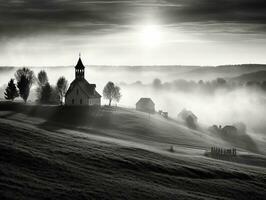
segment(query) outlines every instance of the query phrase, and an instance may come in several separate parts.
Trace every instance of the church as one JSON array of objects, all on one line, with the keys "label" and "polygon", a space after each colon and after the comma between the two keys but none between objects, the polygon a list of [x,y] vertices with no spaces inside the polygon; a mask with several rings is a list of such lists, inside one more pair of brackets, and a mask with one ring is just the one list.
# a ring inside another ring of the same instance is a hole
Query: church
[{"label": "church", "polygon": [[75,67],[75,79],[70,85],[70,86],[67,91],[65,97],[65,105],[80,106],[100,106],[101,104],[101,96],[96,90],[96,84],[90,84],[85,78],[85,68],[80,57],[79,58],[79,59],[76,66]]}]

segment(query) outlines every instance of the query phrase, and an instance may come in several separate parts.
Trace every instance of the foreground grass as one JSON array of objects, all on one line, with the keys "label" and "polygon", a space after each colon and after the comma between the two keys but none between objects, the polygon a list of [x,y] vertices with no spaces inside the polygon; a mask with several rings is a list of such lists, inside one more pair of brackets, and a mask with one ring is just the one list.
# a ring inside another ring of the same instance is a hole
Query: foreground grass
[{"label": "foreground grass", "polygon": [[[176,134],[173,142],[176,142],[177,148],[183,149],[185,142],[191,148],[195,145],[194,150],[203,149],[208,142],[202,142],[201,133],[191,132],[179,126],[173,128],[171,124],[166,125],[157,131],[158,127],[146,126],[145,115],[125,110],[102,116],[107,118],[105,123],[100,120],[91,121],[98,118],[86,118],[79,128],[71,129],[72,125],[77,126],[78,121],[66,126],[61,126],[53,121],[48,123],[46,118],[39,115],[56,116],[49,114],[49,110],[42,114],[31,109],[27,111],[27,115],[15,112],[9,109],[1,111],[0,126],[0,191],[1,199],[263,199],[266,194],[265,188],[266,180],[265,168],[248,165],[210,159],[190,151],[183,154],[179,152],[173,154],[166,151],[162,148],[163,144],[168,145],[172,135]],[[100,119],[103,112],[94,115]],[[153,141],[149,142],[152,137]]]}]

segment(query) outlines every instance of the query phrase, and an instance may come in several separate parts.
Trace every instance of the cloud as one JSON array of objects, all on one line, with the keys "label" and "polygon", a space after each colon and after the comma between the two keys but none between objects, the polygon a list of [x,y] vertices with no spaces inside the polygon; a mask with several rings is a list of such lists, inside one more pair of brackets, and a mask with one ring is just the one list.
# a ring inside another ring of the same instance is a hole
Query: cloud
[{"label": "cloud", "polygon": [[[68,34],[80,34],[95,31],[98,33],[103,33],[127,29],[134,25],[147,19],[156,19],[160,24],[168,26],[171,25],[180,26],[186,29],[188,23],[199,29],[198,31],[203,32],[210,29],[212,30],[215,25],[217,31],[223,32],[228,27],[231,29],[231,34],[248,33],[265,33],[266,29],[266,2],[263,0],[171,0],[141,0],[121,1],[117,0],[107,1],[75,0],[8,0],[0,0],[0,37],[8,37],[25,36],[46,33],[51,33],[58,32]],[[235,30],[235,25],[237,25],[237,33]]]}]

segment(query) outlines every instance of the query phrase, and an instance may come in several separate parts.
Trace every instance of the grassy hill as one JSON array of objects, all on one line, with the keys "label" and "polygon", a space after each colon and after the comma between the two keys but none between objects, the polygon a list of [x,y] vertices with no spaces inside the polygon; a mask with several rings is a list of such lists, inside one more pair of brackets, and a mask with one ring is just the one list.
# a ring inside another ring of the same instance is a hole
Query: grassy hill
[{"label": "grassy hill", "polygon": [[[112,108],[104,107],[100,109],[95,109],[48,106],[33,106],[29,105],[0,103],[0,191],[1,199],[263,199],[265,195],[266,174],[265,170],[266,160],[264,155],[250,153],[248,149],[240,148],[238,159],[233,162],[212,159],[204,156],[204,151],[212,146],[233,147],[231,144],[216,136],[203,130],[199,131],[191,130],[173,120],[167,120],[158,115],[150,115],[132,110],[121,108]],[[174,145],[175,152],[168,152],[170,145]]]}]

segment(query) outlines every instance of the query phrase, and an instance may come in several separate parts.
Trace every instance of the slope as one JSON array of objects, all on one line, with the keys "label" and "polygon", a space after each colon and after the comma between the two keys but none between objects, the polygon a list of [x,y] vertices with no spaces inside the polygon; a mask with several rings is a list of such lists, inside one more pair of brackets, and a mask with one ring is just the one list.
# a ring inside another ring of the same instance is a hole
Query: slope
[{"label": "slope", "polygon": [[[131,110],[123,109],[113,109],[105,108],[98,110],[82,111],[65,110],[64,108],[47,106],[39,107],[34,106],[8,105],[0,106],[0,141],[0,192],[2,199],[249,199],[253,198],[263,199],[266,193],[264,186],[266,182],[265,164],[265,157],[261,155],[252,155],[243,149],[243,157],[247,156],[257,160],[261,160],[262,164],[257,166],[211,159],[203,156],[204,149],[215,143],[219,145],[228,145],[223,141],[208,134],[198,131],[192,131],[179,124],[172,121],[167,121],[159,116],[151,116]],[[175,144],[176,153],[170,153],[167,149],[170,144]],[[65,115],[70,112],[71,116]]]}]

